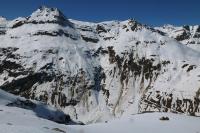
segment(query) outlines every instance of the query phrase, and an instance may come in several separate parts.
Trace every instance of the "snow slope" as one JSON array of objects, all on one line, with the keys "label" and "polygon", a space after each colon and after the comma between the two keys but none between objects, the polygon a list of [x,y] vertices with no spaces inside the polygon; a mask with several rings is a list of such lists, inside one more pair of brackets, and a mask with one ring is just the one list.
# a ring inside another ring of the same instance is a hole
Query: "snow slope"
[{"label": "snow slope", "polygon": [[[140,114],[134,115],[128,118],[123,118],[119,120],[112,121],[107,123],[93,124],[88,125],[84,126],[72,126],[72,128],[69,128],[69,132],[74,133],[101,133],[101,132],[108,133],[123,133],[121,132],[130,133],[134,132],[139,133],[168,133],[172,132],[179,133],[197,133],[200,131],[199,122],[200,119],[198,118],[187,116],[180,115],[169,113],[146,113],[144,114]],[[162,118],[163,116],[169,118],[169,120],[164,121],[160,120],[161,116]]]},{"label": "snow slope", "polygon": [[[57,111],[51,107],[47,107],[46,105],[37,103],[34,108],[36,109],[32,108],[34,104],[29,101],[29,105],[27,102],[23,104],[22,103],[26,101],[24,98],[18,97],[8,93],[2,90],[0,90],[0,118],[1,116],[0,123],[0,127],[1,133],[50,133],[54,133],[58,132],[59,129],[64,131],[66,131],[66,127],[62,124],[59,124],[52,121],[61,119],[65,115],[58,111]],[[17,104],[12,104],[15,103]]]},{"label": "snow slope", "polygon": [[38,117],[30,111],[28,110],[17,108],[12,108],[0,105],[0,115],[1,119],[0,120],[0,127],[1,133],[56,133],[60,132],[55,130],[61,130],[64,132],[66,132],[66,126],[60,124],[44,119],[42,119]]},{"label": "snow slope", "polygon": [[[42,103],[35,101],[28,100],[24,98],[17,96],[13,96],[15,95],[6,92],[2,90],[0,90],[0,105],[1,111],[2,113],[6,113],[7,115],[3,114],[1,115],[8,119],[7,117],[9,116],[10,118],[15,120],[14,116],[15,117],[19,117],[17,116],[23,117],[23,114],[24,115],[30,117],[28,116],[33,116],[37,118],[38,119],[45,119],[59,123],[66,124],[76,124],[76,123],[72,121],[68,115],[66,115],[61,111],[57,109],[51,107],[43,103]],[[10,112],[13,115],[9,115]],[[16,118],[17,122],[19,119]],[[23,119],[22,117],[21,120]],[[20,116],[21,114],[22,116]]]},{"label": "snow slope", "polygon": [[66,18],[58,9],[54,8],[41,7],[26,18],[20,18],[10,21],[5,21],[3,31],[0,35],[0,87],[6,91],[26,98],[44,102],[61,110],[70,115],[73,120],[85,123],[104,122],[116,118],[133,114],[152,111],[181,113],[196,116],[200,116],[200,78],[200,69],[199,65],[200,61],[200,53],[197,51],[168,36],[162,30],[144,25],[132,19],[124,21],[111,21],[96,23],[84,22]]}]

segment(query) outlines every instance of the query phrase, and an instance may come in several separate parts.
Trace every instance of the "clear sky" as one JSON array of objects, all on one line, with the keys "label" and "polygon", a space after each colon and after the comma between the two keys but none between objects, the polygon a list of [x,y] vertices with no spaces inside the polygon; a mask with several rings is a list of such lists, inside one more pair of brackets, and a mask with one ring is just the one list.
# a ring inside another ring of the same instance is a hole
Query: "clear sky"
[{"label": "clear sky", "polygon": [[13,19],[20,16],[28,16],[41,5],[45,5],[51,7],[56,7],[60,9],[66,16],[66,17],[86,21],[91,21],[96,22],[110,20],[125,20],[130,18],[134,18],[142,23],[156,26],[166,24],[182,25],[187,24],[193,25],[200,24],[200,0],[0,0],[0,16],[4,16],[8,19]]}]

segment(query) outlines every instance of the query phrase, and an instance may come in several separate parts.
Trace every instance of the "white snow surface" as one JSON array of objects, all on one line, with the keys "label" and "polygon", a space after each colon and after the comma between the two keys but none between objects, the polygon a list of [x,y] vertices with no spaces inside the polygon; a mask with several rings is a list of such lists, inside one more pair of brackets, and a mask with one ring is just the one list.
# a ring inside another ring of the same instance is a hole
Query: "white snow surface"
[{"label": "white snow surface", "polygon": [[[132,132],[141,133],[171,133],[169,132],[178,133],[198,133],[200,130],[199,122],[200,118],[191,117],[187,116],[174,114],[168,113],[146,113],[144,114],[138,114],[131,116],[127,118],[123,118],[106,123],[94,124],[92,124],[84,126],[73,126],[70,129],[71,132],[80,133],[103,133],[123,133],[121,132],[128,133],[134,133]],[[164,116],[169,118],[169,121],[165,121],[159,120],[159,119]]]},{"label": "white snow surface", "polygon": [[[12,107],[6,106],[6,105],[13,102],[18,99],[23,99],[25,98],[21,98],[8,93],[0,89],[0,118],[1,116],[0,123],[0,132],[3,133],[46,133],[53,133],[57,132],[52,130],[52,129],[58,127],[56,128],[60,128],[64,130],[67,128],[62,125],[63,124],[58,124],[54,122],[41,118],[39,118],[36,114],[36,113],[31,110],[16,107]],[[42,112],[40,113],[44,113],[46,112]],[[45,114],[48,115],[50,114]]]}]

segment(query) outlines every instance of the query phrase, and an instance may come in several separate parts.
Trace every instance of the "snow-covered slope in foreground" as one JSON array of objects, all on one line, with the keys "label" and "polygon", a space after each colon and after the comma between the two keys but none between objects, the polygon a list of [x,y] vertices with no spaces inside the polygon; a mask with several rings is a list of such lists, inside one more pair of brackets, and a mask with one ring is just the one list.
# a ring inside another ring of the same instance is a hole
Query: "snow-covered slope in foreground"
[{"label": "snow-covered slope in foreground", "polygon": [[38,117],[34,114],[31,111],[19,108],[13,108],[5,106],[0,105],[0,132],[3,133],[58,133],[57,129],[58,130],[62,131],[61,130],[65,131],[66,130],[66,126],[44,119]]},{"label": "snow-covered slope in foreground", "polygon": [[[175,114],[169,113],[147,113],[143,114],[140,114],[134,115],[128,118],[124,118],[106,123],[102,124],[94,124],[83,126],[72,126],[69,128],[69,132],[72,133],[199,133],[200,131],[200,125],[199,127],[200,118]],[[169,118],[169,120],[160,120],[163,116]]]},{"label": "snow-covered slope in foreground", "polygon": [[[134,132],[139,133],[168,133],[172,132],[179,133],[200,133],[200,127],[199,125],[200,121],[200,117],[195,117],[176,114],[168,113],[148,113],[142,114],[132,115],[128,117],[125,117],[104,123],[85,125],[69,125],[59,124],[49,120],[42,118],[38,114],[31,109],[32,105],[30,100],[28,104],[20,104],[19,101],[26,101],[25,99],[18,97],[0,90],[0,132],[3,133],[103,133],[123,133],[121,132],[130,133]],[[39,106],[42,115],[48,115],[48,117],[56,117],[54,112],[56,111],[49,107],[45,109],[41,110],[41,106]],[[170,120],[159,120],[163,117],[167,117]],[[19,103],[15,106],[11,103]],[[47,113],[47,109],[50,113]],[[18,102],[15,101],[18,100]]]},{"label": "snow-covered slope in foreground", "polygon": [[[134,115],[128,118],[124,118],[119,120],[112,121],[108,123],[104,123],[87,125],[78,125],[70,126],[54,123],[54,122],[39,118],[29,112],[29,111],[16,108],[15,109],[11,109],[7,107],[3,107],[3,109],[1,105],[0,116],[0,127],[1,133],[103,133],[134,133],[132,132],[141,133],[200,133],[200,127],[199,125],[200,121],[200,117],[194,117],[182,115],[167,113],[150,113]],[[163,121],[158,119],[164,116],[170,117],[169,120]]]},{"label": "snow-covered slope in foreground", "polygon": [[[0,89],[0,112],[2,116],[1,119],[5,118],[5,119],[9,120],[9,118],[14,119],[19,117],[19,116],[24,118],[18,119],[15,120],[20,121],[27,118],[26,117],[34,116],[32,117],[37,117],[37,119],[44,119],[58,123],[67,124],[79,124],[74,122],[70,119],[69,115],[64,114],[63,112],[59,110],[49,106],[43,103],[26,99],[18,96],[14,96],[13,94],[10,94]],[[23,116],[20,116],[21,115]]]},{"label": "snow-covered slope in foreground", "polygon": [[0,132],[3,133],[56,133],[59,131],[66,130],[66,128],[63,124],[59,124],[55,122],[51,120],[55,120],[55,118],[60,119],[65,115],[61,112],[57,110],[42,104],[32,102],[20,97],[18,97],[0,90]]}]

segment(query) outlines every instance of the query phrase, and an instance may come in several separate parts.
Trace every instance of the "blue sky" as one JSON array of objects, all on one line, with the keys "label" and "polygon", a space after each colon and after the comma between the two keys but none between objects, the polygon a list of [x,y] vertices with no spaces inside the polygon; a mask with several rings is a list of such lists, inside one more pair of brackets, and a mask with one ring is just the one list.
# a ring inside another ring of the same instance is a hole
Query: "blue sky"
[{"label": "blue sky", "polygon": [[60,9],[68,18],[71,18],[86,21],[91,21],[96,22],[110,20],[125,20],[129,18],[134,18],[142,23],[156,26],[166,24],[182,25],[187,24],[193,25],[200,24],[200,0],[0,0],[0,16],[3,16],[9,19],[12,19],[21,16],[28,16],[41,5],[44,5],[52,7],[56,7]]}]

